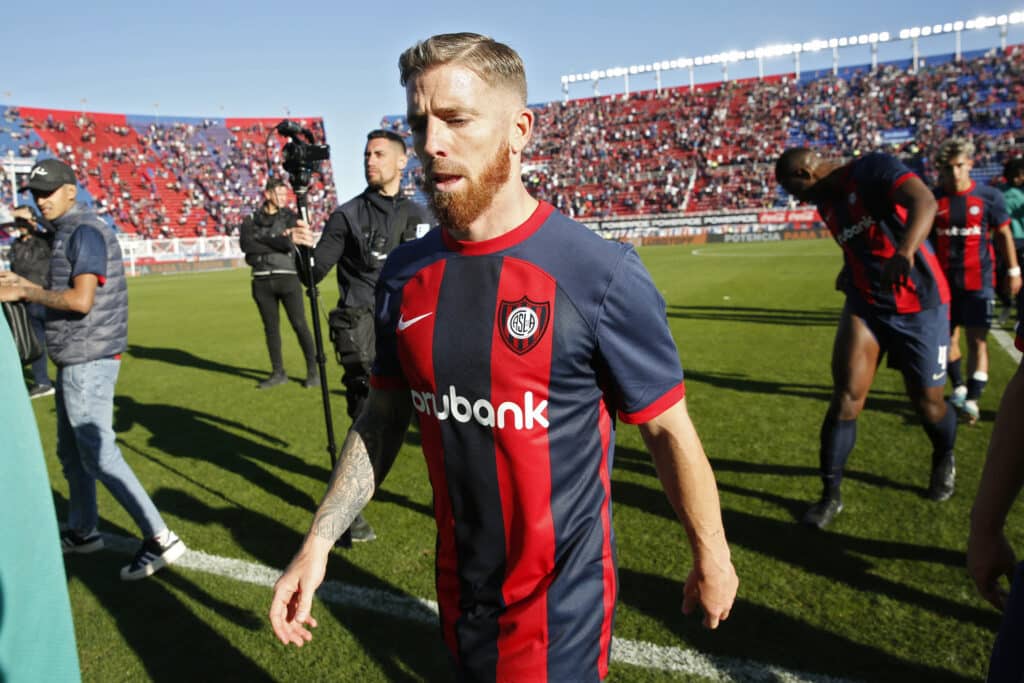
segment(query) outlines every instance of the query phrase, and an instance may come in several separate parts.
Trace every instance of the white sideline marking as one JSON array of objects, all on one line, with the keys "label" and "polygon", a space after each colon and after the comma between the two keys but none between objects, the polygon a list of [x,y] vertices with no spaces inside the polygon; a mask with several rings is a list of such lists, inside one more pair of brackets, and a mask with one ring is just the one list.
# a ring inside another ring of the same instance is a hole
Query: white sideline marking
[{"label": "white sideline marking", "polygon": [[1016,349],[1011,335],[1004,330],[1000,329],[992,329],[992,336],[997,342],[1013,359],[1018,365],[1021,361],[1022,353]]},{"label": "white sideline marking", "polygon": [[[849,680],[822,675],[791,671],[780,667],[736,658],[711,656],[692,650],[615,637],[612,646],[612,661],[647,668],[696,675],[715,681],[761,681],[773,683],[853,683]],[[325,602],[353,607],[417,622],[434,624],[438,620],[437,602],[375,589],[355,586],[336,581],[324,581],[316,595]],[[269,588],[273,586],[282,571],[258,563],[216,556],[189,548],[175,563],[174,567],[185,568]],[[104,533],[103,537],[106,549],[128,554],[135,553],[140,543],[135,539]]]}]

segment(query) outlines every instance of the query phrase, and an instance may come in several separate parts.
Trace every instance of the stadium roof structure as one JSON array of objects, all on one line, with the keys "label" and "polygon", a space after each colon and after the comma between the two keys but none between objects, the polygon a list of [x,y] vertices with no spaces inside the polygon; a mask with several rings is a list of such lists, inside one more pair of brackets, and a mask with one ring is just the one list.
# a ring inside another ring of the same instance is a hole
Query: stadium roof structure
[{"label": "stadium roof structure", "polygon": [[878,65],[878,44],[910,40],[912,56],[910,70],[916,72],[920,57],[919,39],[953,33],[955,37],[955,58],[959,61],[962,51],[962,33],[966,30],[982,30],[999,27],[1001,49],[1006,49],[1008,26],[1024,23],[1024,11],[1015,11],[1010,13],[904,28],[894,34],[884,31],[823,39],[818,38],[802,42],[774,44],[745,50],[733,50],[713,54],[656,61],[651,63],[601,69],[560,76],[563,96],[568,101],[570,84],[592,82],[594,96],[600,96],[599,85],[602,80],[623,78],[625,95],[630,93],[629,77],[653,72],[658,92],[662,89],[661,73],[678,70],[688,70],[691,90],[695,88],[695,67],[721,65],[723,82],[729,80],[728,65],[744,61],[756,60],[758,65],[758,78],[764,78],[764,60],[781,57],[792,57],[796,78],[801,76],[800,56],[804,53],[814,53],[832,49],[832,69],[835,75],[839,71],[839,49],[870,45],[872,69]]}]

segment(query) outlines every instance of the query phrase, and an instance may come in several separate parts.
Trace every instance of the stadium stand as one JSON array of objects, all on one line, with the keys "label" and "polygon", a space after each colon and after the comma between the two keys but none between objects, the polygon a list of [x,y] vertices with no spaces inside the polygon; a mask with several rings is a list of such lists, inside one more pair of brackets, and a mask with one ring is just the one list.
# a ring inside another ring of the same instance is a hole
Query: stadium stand
[{"label": "stadium stand", "polygon": [[[830,154],[849,157],[880,148],[901,156],[928,181],[935,179],[928,160],[937,144],[950,133],[973,138],[979,153],[975,174],[983,183],[998,175],[1003,159],[1022,148],[1021,106],[1024,101],[1024,51],[1015,45],[1005,50],[928,57],[913,75],[908,61],[841,68],[836,76],[830,71],[779,75],[666,89],[531,105],[538,119],[524,165],[528,187],[569,215],[582,219],[764,208],[787,204],[773,180],[773,161],[786,146],[803,144],[828,148]],[[268,173],[267,155],[274,173],[280,174],[280,141],[270,133],[277,119],[172,118],[5,107],[0,135],[0,156],[38,157],[57,156],[76,166],[87,198],[93,200],[117,228],[146,238],[231,233],[242,217],[256,205]],[[314,225],[321,225],[336,199],[329,166],[310,191]],[[403,191],[422,200],[422,169],[413,157],[404,174]],[[407,137],[409,132],[403,116],[385,116],[380,124]],[[308,119],[302,121],[323,139],[322,120]],[[8,184],[0,184],[0,202],[10,204]]]},{"label": "stadium stand", "polygon": [[[9,154],[22,158],[58,157],[74,167],[82,187],[82,199],[96,204],[101,212],[117,229],[143,237],[188,237],[232,233],[245,215],[262,200],[262,188],[269,173],[282,176],[280,142],[276,134],[270,135],[279,119],[179,119],[5,106],[0,134],[0,157]],[[330,165],[325,163],[323,177],[316,176],[309,193],[314,224],[322,222],[336,201]],[[298,119],[321,141],[325,138],[321,119]],[[11,204],[9,185],[4,182],[0,202]]]},{"label": "stadium stand", "polygon": [[[967,53],[957,62],[951,54],[927,58],[916,75],[909,73],[909,61],[885,63],[873,72],[869,66],[844,67],[834,76],[831,71],[780,75],[697,85],[691,93],[689,86],[533,105],[537,120],[534,138],[524,163],[529,188],[569,215],[580,218],[764,208],[786,205],[787,200],[774,185],[773,161],[785,147],[804,144],[829,148],[829,154],[849,157],[880,148],[901,156],[930,182],[935,178],[928,161],[935,146],[950,133],[973,138],[979,151],[975,174],[983,183],[999,175],[1002,161],[1021,147],[1022,127],[1020,110],[1024,95],[1024,59],[1019,45],[1007,50]],[[381,124],[405,133],[403,117],[389,116]],[[410,168],[406,182],[415,185],[419,168]]]}]

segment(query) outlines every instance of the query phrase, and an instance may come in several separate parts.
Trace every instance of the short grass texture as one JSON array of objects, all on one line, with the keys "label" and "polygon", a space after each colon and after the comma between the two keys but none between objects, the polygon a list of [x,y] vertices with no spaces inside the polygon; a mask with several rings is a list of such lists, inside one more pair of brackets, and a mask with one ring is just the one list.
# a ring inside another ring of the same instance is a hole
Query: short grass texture
[{"label": "short grass texture", "polygon": [[[929,471],[929,443],[910,411],[898,373],[882,368],[861,419],[844,489],[846,509],[826,533],[803,529],[794,522],[820,490],[816,472],[819,427],[830,391],[829,355],[842,297],[832,289],[840,254],[831,241],[643,249],[642,255],[664,296],[687,376],[688,403],[719,481],[725,525],[742,586],[731,619],[713,634],[678,612],[690,554],[634,427],[620,428],[613,489],[621,584],[615,636],[815,674],[874,681],[962,681],[982,678],[998,616],[977,597],[963,567],[968,517],[999,397],[1014,367],[1010,357],[993,342],[991,381],[982,402],[982,425],[960,430],[958,492],[948,503],[934,504],[923,497]],[[266,392],[254,386],[269,370],[262,332],[245,270],[131,280],[130,341],[117,391],[115,425],[123,452],[171,525],[193,549],[283,569],[298,546],[326,484],[328,465],[319,392],[300,387],[303,364],[288,322],[282,321],[287,367],[293,382]],[[446,658],[435,625],[318,601],[313,612],[321,622],[313,642],[300,650],[277,644],[266,621],[269,589],[178,567],[145,581],[125,585],[116,574],[126,555],[108,552],[68,559],[67,572],[85,681],[157,680],[406,681],[447,679]],[[434,531],[425,466],[413,433],[368,513],[380,540],[333,554],[327,579],[433,600]],[[59,514],[64,514],[67,489],[54,454],[53,399],[34,401]],[[101,489],[102,530],[132,536],[138,533],[127,514]],[[613,663],[611,681],[683,681],[687,675]],[[339,444],[348,428],[338,370],[332,359],[328,369]],[[1011,541],[1024,548],[1024,526],[1019,509],[1010,524]],[[333,281],[320,288],[327,306],[336,297]]]}]

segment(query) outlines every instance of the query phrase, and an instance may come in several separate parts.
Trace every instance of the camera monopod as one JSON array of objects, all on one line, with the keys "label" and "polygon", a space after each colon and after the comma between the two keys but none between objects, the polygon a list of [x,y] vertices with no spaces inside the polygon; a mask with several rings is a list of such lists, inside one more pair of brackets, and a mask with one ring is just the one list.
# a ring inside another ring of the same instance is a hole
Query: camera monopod
[{"label": "camera monopod", "polygon": [[[329,159],[329,145],[316,143],[312,132],[296,123],[287,119],[280,122],[274,129],[279,134],[290,139],[283,149],[283,166],[289,177],[291,186],[295,194],[298,211],[301,218],[307,225],[311,225],[308,207],[308,190],[314,172],[319,172],[320,162]],[[298,246],[301,267],[312,314],[316,359],[318,368],[327,439],[327,449],[330,460],[332,474],[336,465],[337,451],[326,371],[326,364],[319,311],[319,294],[314,275],[314,253],[312,247]],[[351,532],[347,529],[335,544],[347,548],[352,546]]]}]

